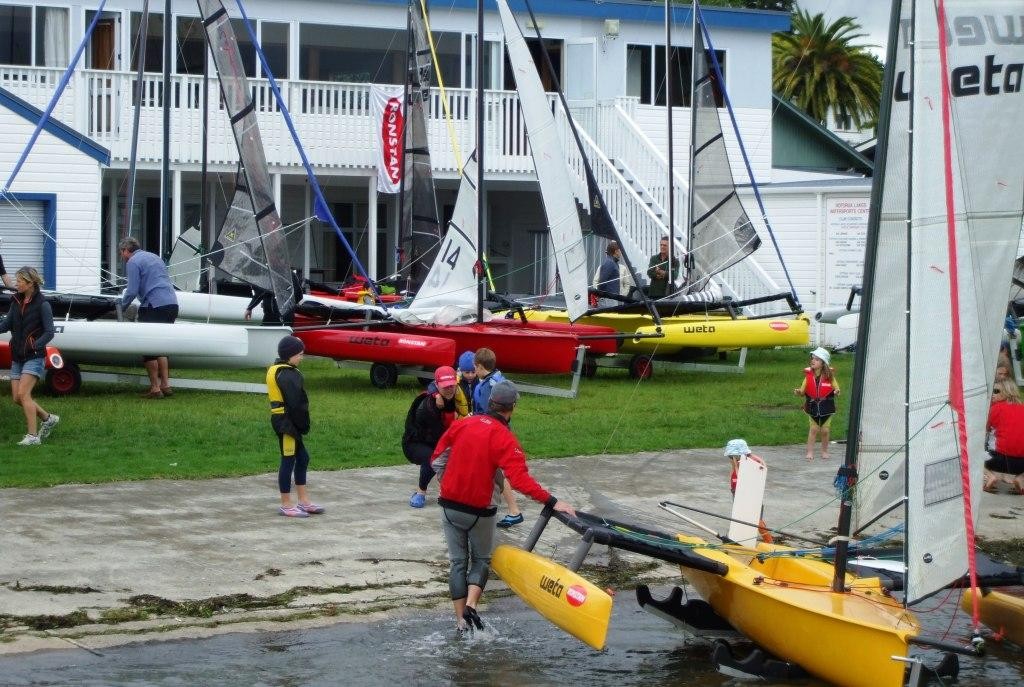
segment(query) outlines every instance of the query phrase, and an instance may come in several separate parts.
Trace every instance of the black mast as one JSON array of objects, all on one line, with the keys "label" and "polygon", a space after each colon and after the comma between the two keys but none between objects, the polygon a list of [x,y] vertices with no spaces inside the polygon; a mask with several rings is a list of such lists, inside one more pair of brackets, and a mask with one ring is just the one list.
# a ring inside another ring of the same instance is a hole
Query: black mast
[{"label": "black mast", "polygon": [[485,234],[483,225],[485,205],[484,198],[484,168],[485,164],[484,145],[484,81],[483,77],[484,35],[484,25],[483,0],[477,0],[477,43],[476,47],[477,111],[477,222],[478,226],[477,247],[478,287],[477,310],[477,322],[483,322],[483,305],[486,294],[486,271],[484,265],[484,252],[483,239]]},{"label": "black mast", "polygon": [[165,0],[163,22],[163,80],[162,84],[163,110],[163,135],[161,181],[161,218],[159,240],[156,252],[163,257],[165,246],[169,247],[171,220],[170,161],[171,104],[170,62],[172,57],[171,44],[171,0]]},{"label": "black mast", "polygon": [[899,21],[901,13],[901,2],[894,2],[891,12],[885,75],[881,103],[866,244],[861,303],[854,367],[854,378],[851,385],[851,402],[844,464],[840,469],[840,476],[845,478],[846,486],[842,494],[838,524],[832,590],[836,592],[845,592],[845,578],[848,556],[848,540],[851,530],[853,489],[857,480],[857,457],[859,449],[863,394],[863,379],[866,363],[871,308],[873,297],[881,216],[882,189],[886,171],[886,157],[890,133],[890,116],[892,107],[899,35]]}]

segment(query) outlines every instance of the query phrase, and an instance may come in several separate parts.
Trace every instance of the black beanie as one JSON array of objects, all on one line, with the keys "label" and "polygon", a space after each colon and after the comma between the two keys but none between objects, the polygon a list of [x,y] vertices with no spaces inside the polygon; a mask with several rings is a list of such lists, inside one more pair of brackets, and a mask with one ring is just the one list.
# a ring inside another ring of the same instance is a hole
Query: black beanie
[{"label": "black beanie", "polygon": [[288,335],[282,338],[278,345],[278,356],[281,361],[286,361],[295,355],[304,351],[304,344],[298,337]]}]

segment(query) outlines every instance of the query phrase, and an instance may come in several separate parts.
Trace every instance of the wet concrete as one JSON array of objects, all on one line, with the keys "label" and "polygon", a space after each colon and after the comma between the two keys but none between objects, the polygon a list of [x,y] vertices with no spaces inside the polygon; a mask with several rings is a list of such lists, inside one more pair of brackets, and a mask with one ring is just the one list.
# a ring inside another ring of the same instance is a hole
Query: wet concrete
[{"label": "wet concrete", "polygon": [[[411,509],[407,503],[417,475],[415,466],[310,473],[310,494],[328,513],[301,520],[277,516],[276,475],[197,481],[154,481],[0,490],[3,547],[0,557],[0,629],[0,654],[74,645],[97,648],[141,640],[199,636],[276,627],[326,625],[345,619],[372,620],[404,608],[447,606],[446,558],[433,485],[426,509]],[[691,528],[656,507],[666,499],[721,513],[729,510],[728,464],[717,449],[531,461],[531,472],[554,493],[579,508],[672,531]],[[765,516],[770,525],[823,540],[835,522],[836,506],[831,485],[838,460],[805,462],[802,445],[754,449],[768,461],[769,469]],[[978,533],[991,541],[1021,537],[1024,499],[1007,494],[982,496]],[[578,537],[556,522],[545,532],[537,551],[564,562],[569,559]],[[522,543],[541,507],[520,497],[527,523],[499,534],[498,542]],[[679,574],[669,565],[643,571],[645,580],[673,580]],[[607,549],[596,547],[588,562],[600,564],[608,559]],[[723,533],[727,525],[705,515],[693,516]]]}]

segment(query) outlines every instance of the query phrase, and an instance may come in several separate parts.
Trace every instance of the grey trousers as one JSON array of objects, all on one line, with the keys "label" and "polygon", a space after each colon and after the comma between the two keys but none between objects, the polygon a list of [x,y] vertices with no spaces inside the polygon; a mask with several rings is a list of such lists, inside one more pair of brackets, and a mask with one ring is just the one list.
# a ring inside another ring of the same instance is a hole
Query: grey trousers
[{"label": "grey trousers", "polygon": [[466,598],[470,584],[484,588],[488,579],[495,529],[495,516],[478,516],[442,507],[442,525],[447,545],[450,564],[449,581],[450,596],[453,600]]}]

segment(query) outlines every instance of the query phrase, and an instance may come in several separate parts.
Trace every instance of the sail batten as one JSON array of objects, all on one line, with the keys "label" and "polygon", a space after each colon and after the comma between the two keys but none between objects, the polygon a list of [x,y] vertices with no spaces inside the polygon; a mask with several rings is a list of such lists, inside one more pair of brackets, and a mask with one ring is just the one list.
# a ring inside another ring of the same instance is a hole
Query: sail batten
[{"label": "sail batten", "polygon": [[218,72],[223,104],[229,117],[240,159],[239,179],[244,175],[244,181],[238,184],[225,224],[218,235],[212,261],[222,271],[265,290],[273,292],[280,312],[285,316],[294,309],[294,296],[288,246],[274,198],[273,188],[249,87],[236,38],[225,8],[220,0],[197,0],[208,42]]},{"label": "sail batten", "polygon": [[[1014,132],[1020,128],[1022,110],[1020,92],[967,93],[955,82],[949,94],[949,127],[944,129],[942,104],[945,84],[939,51],[939,21],[934,3],[901,0],[900,27],[892,54],[895,79],[885,146],[880,194],[868,259],[875,276],[858,340],[865,353],[857,381],[861,386],[852,428],[860,477],[855,492],[853,523],[856,530],[905,494],[906,498],[907,604],[926,597],[968,571],[965,500],[978,501],[986,425],[995,360],[1024,208],[1024,143]],[[1024,45],[1007,43],[986,30],[969,40],[955,33],[948,40],[949,70],[983,69],[987,63],[1016,64],[1024,63]],[[984,27],[983,18],[1008,15],[1014,3],[1009,0],[945,0],[949,20]],[[963,452],[970,460],[967,479],[960,473]]]}]

